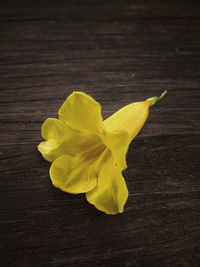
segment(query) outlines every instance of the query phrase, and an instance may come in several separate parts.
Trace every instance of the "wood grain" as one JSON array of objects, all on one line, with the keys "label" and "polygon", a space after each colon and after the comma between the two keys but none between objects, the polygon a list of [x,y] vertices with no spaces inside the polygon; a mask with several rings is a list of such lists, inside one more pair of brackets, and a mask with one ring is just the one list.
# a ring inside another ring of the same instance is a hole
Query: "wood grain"
[{"label": "wood grain", "polygon": [[[200,50],[200,9],[199,1],[126,1],[119,1],[50,1],[29,5],[24,1],[11,1],[0,4],[0,134],[1,140],[0,149],[0,266],[38,266],[142,266],[199,266],[200,258],[200,211],[199,146],[200,122],[199,118]],[[168,89],[168,96],[151,109],[149,118],[143,129],[131,145],[127,156],[128,168],[124,173],[129,191],[129,198],[123,214],[111,216],[101,213],[86,202],[84,195],[71,195],[62,192],[52,186],[48,173],[50,164],[43,159],[37,150],[37,146],[41,140],[40,129],[42,122],[49,117],[57,117],[57,111],[64,100],[74,90],[80,90],[89,94],[101,103],[104,119],[123,106],[161,93],[164,89]]]}]

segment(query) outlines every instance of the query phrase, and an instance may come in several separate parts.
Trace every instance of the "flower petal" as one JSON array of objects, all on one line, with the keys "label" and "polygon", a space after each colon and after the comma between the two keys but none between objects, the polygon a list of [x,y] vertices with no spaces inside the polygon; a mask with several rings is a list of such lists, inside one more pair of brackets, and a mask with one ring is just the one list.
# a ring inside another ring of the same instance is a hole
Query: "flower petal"
[{"label": "flower petal", "polygon": [[57,187],[66,192],[75,194],[87,192],[94,188],[97,183],[97,174],[98,172],[100,159],[99,156],[104,148],[103,146],[99,146],[99,147],[91,151],[79,154],[75,157],[71,157],[67,155],[63,155],[54,161],[50,169],[50,176],[53,183],[55,187]]},{"label": "flower petal", "polygon": [[77,131],[68,126],[65,122],[55,119],[49,118],[43,123],[42,128],[42,134],[43,138],[47,140],[40,143],[38,149],[42,154],[45,159],[52,162],[57,158],[64,154],[67,154],[71,156],[75,156],[79,153],[90,150],[94,146],[102,142],[99,137],[96,136],[89,133]]},{"label": "flower petal", "polygon": [[92,204],[98,209],[108,214],[113,214],[122,213],[124,205],[128,197],[128,192],[126,184],[119,168],[115,163],[114,159],[111,154],[109,150],[105,150],[104,155],[104,161],[100,169],[98,177],[98,183],[96,187],[90,191],[86,193],[87,202],[88,200]]},{"label": "flower petal", "polygon": [[66,100],[61,107],[59,111],[59,119],[64,121],[71,127],[75,129],[84,131],[88,131],[95,134],[101,133],[103,124],[102,119],[101,112],[101,108],[100,104],[93,99],[93,98],[86,94],[82,92],[73,92]]},{"label": "flower petal", "polygon": [[128,132],[126,131],[120,130],[122,131],[115,131],[111,132],[105,131],[103,133],[103,138],[102,138],[104,143],[111,151],[113,157],[115,161],[121,170],[123,170],[127,168],[126,159],[126,155],[128,150],[129,142],[130,137]]},{"label": "flower petal", "polygon": [[67,134],[68,134],[68,129],[69,127],[62,121],[53,118],[49,118],[45,120],[41,128],[41,132],[42,136],[45,140],[52,139],[57,139]]},{"label": "flower petal", "polygon": [[106,129],[106,130],[110,131],[119,130],[124,130],[128,132],[129,132],[130,138],[130,143],[138,133],[144,124],[148,116],[149,108],[151,104],[151,101],[146,100],[148,101],[136,102],[128,105],[119,110],[112,115],[104,121],[104,125]]},{"label": "flower petal", "polygon": [[57,158],[63,154],[64,154],[64,150],[63,148],[57,141],[53,140],[47,140],[49,141],[45,141],[41,142],[38,146],[38,149],[42,155],[47,161],[52,162]]}]

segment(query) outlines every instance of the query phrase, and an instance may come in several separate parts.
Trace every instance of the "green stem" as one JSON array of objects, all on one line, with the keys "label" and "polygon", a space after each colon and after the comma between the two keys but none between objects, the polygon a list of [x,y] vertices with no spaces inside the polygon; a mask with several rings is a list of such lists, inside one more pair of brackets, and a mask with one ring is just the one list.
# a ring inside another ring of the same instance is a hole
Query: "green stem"
[{"label": "green stem", "polygon": [[152,102],[151,105],[152,106],[158,101],[162,99],[167,93],[167,90],[165,90],[159,97],[157,96],[146,99],[147,100]]}]

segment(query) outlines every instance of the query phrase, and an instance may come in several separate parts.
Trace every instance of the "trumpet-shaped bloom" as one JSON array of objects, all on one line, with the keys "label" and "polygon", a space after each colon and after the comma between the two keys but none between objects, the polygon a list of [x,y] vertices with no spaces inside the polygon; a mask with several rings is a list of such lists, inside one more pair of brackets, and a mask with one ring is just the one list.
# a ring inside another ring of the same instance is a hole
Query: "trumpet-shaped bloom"
[{"label": "trumpet-shaped bloom", "polygon": [[165,95],[166,91],[159,97],[150,98],[145,101],[132,103],[121,109],[105,120],[102,119],[100,104],[88,95],[82,92],[73,92],[66,100],[61,107],[59,111],[59,119],[48,118],[43,124],[41,130],[44,141],[39,144],[38,148],[44,158],[52,163],[50,170],[50,175],[53,185],[66,192],[75,194],[82,193],[86,193],[86,199],[98,209],[108,214],[115,214],[123,212],[124,205],[128,197],[128,190],[124,179],[122,175],[122,171],[127,168],[126,159],[126,154],[128,150],[128,146],[140,130],[148,117],[149,107],[154,104]]}]

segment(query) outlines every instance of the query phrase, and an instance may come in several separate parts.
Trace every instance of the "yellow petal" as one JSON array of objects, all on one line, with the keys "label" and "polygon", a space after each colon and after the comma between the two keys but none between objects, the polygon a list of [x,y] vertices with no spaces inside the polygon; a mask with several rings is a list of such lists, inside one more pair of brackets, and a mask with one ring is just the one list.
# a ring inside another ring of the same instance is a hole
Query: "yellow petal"
[{"label": "yellow petal", "polygon": [[93,99],[93,98],[86,94],[82,92],[73,92],[66,100],[61,107],[59,111],[59,119],[64,121],[71,127],[78,130],[83,131],[88,131],[92,133],[97,134],[101,132],[102,130],[102,125],[103,125],[101,113],[101,108],[100,104]]},{"label": "yellow petal", "polygon": [[42,137],[46,140],[53,139],[58,139],[63,136],[68,134],[68,129],[69,127],[62,121],[52,118],[47,118],[42,125],[41,130]]},{"label": "yellow petal", "polygon": [[99,163],[100,159],[99,156],[104,148],[104,146],[100,146],[95,149],[91,151],[84,153],[79,154],[75,157],[71,157],[67,155],[63,155],[54,161],[50,169],[50,176],[53,183],[55,187],[57,187],[66,192],[75,194],[87,192],[95,187],[97,183],[97,175],[99,167]]},{"label": "yellow petal", "polygon": [[133,139],[138,133],[144,124],[148,116],[149,110],[150,104],[151,106],[151,101],[146,100],[148,101],[136,102],[128,105],[119,110],[104,121],[104,125],[107,130],[110,131],[120,130],[124,130],[128,132],[130,137],[130,143]]},{"label": "yellow petal", "polygon": [[75,130],[68,126],[65,122],[55,119],[50,118],[45,121],[42,126],[42,134],[43,138],[47,140],[40,143],[38,149],[42,154],[45,159],[52,162],[57,158],[64,154],[67,154],[71,156],[75,156],[79,153],[90,150],[94,146],[102,142],[99,137],[86,132],[82,132]]},{"label": "yellow petal", "polygon": [[49,141],[45,141],[41,142],[38,146],[38,149],[42,155],[47,161],[52,162],[57,158],[63,154],[64,154],[64,150],[62,146],[60,146],[60,145],[57,141],[53,140],[47,140]]},{"label": "yellow petal", "polygon": [[104,150],[104,161],[101,166],[98,177],[98,183],[96,187],[90,191],[86,193],[86,197],[88,201],[92,204],[98,209],[108,214],[113,214],[122,213],[124,205],[128,197],[128,192],[126,184],[119,168],[115,163],[114,159],[111,154],[109,150]]},{"label": "yellow petal", "polygon": [[130,137],[128,132],[126,131],[121,130],[119,131],[115,131],[111,132],[105,131],[103,133],[103,141],[106,146],[110,149],[113,157],[115,161],[121,170],[123,170],[127,168],[126,160],[126,156],[128,149]]}]

